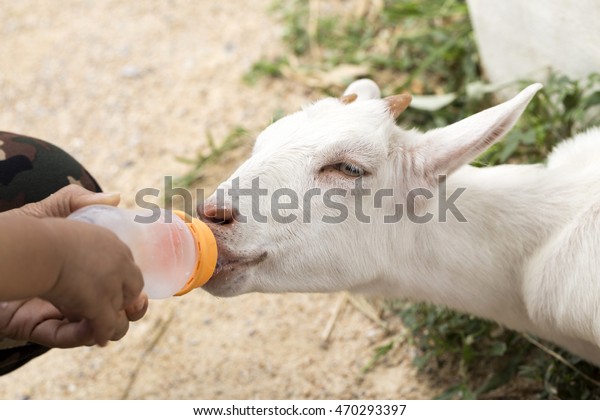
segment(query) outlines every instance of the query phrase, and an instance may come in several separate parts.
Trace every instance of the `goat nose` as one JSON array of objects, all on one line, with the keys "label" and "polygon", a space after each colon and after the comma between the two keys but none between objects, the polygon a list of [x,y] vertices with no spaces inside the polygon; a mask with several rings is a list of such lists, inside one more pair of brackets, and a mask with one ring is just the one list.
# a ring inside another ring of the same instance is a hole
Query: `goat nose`
[{"label": "goat nose", "polygon": [[197,210],[198,217],[207,224],[219,224],[224,225],[233,223],[238,213],[237,209],[232,206],[227,204],[219,206],[213,201],[208,200],[203,203],[198,205]]}]

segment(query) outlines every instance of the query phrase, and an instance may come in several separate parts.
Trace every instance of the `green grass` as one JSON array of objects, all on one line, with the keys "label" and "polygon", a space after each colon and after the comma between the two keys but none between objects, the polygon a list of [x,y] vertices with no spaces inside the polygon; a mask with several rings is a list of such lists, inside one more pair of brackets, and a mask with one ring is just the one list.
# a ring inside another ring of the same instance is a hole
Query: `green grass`
[{"label": "green grass", "polygon": [[208,149],[198,152],[196,156],[192,158],[179,157],[176,159],[191,166],[190,169],[183,175],[175,180],[174,184],[179,187],[188,188],[203,178],[203,172],[207,165],[218,162],[226,153],[230,152],[240,146],[242,142],[248,135],[248,131],[242,127],[236,127],[221,141],[217,143],[211,133],[207,133],[207,139]]},{"label": "green grass", "polygon": [[[175,208],[188,212],[192,211],[193,203],[187,203],[179,197],[179,189],[182,188],[190,190],[193,187],[200,187],[204,188],[209,187],[213,180],[211,175],[216,167],[222,167],[231,164],[231,154],[235,155],[238,150],[242,150],[250,144],[248,140],[250,134],[248,130],[239,126],[232,129],[229,134],[222,139],[217,141],[209,131],[206,135],[207,139],[207,147],[198,151],[194,157],[176,157],[177,160],[188,165],[189,169],[181,176],[173,180],[173,188],[166,189],[163,199],[165,208]],[[192,207],[185,207],[188,205],[192,205]]]},{"label": "green grass", "polygon": [[[361,16],[310,11],[307,0],[278,0],[272,10],[285,25],[284,41],[288,47],[288,56],[258,62],[245,79],[254,83],[262,77],[282,77],[300,69],[319,69],[329,71],[344,63],[365,66],[365,76],[377,80],[386,95],[407,90],[416,94],[454,93],[456,97],[451,103],[432,112],[409,108],[402,116],[402,126],[426,129],[446,125],[497,103],[491,87],[481,80],[480,63],[464,0],[385,0],[383,10]],[[411,333],[411,341],[420,351],[414,362],[431,381],[437,381],[441,372],[450,372],[445,379],[450,385],[440,398],[468,398],[503,397],[600,399],[599,369],[547,343],[541,343],[531,337],[503,329],[497,324],[430,305],[393,301],[386,306],[387,316],[399,316]],[[551,74],[544,88],[531,103],[517,125],[503,140],[478,158],[476,165],[494,165],[508,162],[513,163],[542,162],[557,142],[599,122],[600,75],[594,74],[584,81],[575,81],[557,74]],[[366,372],[397,347],[391,341],[377,348],[372,360],[365,368]],[[349,80],[340,80],[339,86],[328,87],[324,93],[339,94]],[[523,86],[527,81],[515,81],[514,87]]]},{"label": "green grass", "polygon": [[[384,9],[359,18],[322,12],[317,16],[310,14],[308,2],[304,0],[277,0],[273,7],[274,12],[285,24],[284,40],[289,48],[289,54],[270,61],[262,60],[255,64],[247,79],[253,82],[262,76],[271,77],[283,77],[282,68],[290,65],[289,55],[294,56],[300,66],[330,69],[342,64],[367,65],[383,86],[393,85],[396,91],[408,89],[416,93],[439,93],[440,87],[447,91],[458,91],[471,81],[478,80],[480,75],[476,58],[477,52],[468,17],[466,4],[462,1],[451,0],[447,1],[420,0],[408,1],[386,1]],[[311,31],[309,22],[317,17],[317,23]]]}]

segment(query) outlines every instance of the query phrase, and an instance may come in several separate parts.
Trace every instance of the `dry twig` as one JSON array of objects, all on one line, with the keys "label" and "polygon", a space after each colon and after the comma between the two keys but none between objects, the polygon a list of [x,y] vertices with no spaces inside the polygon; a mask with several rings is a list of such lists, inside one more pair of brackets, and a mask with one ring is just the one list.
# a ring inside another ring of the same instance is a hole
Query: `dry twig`
[{"label": "dry twig", "polygon": [[174,317],[174,309],[172,309],[168,316],[164,321],[160,322],[158,326],[158,330],[155,336],[139,358],[134,369],[130,375],[130,379],[122,395],[121,399],[128,399],[132,389],[144,363],[147,357],[150,353],[156,346],[167,330]]}]

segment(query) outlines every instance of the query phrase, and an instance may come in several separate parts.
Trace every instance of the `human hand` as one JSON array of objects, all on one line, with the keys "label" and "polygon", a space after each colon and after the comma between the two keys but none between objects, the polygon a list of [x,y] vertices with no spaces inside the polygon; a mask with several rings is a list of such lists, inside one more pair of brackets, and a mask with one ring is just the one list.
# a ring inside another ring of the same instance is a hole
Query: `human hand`
[{"label": "human hand", "polygon": [[[51,302],[38,298],[27,299],[0,303],[0,337],[8,337],[14,340],[34,342],[52,348],[67,348],[94,345],[95,341],[89,323],[85,321],[71,321],[66,317]],[[110,340],[115,341],[121,339],[128,331],[129,323],[141,319],[145,314],[148,304],[147,296],[143,294],[124,311],[120,312],[115,330]]]},{"label": "human hand", "polygon": [[23,215],[36,217],[40,218],[55,217],[65,218],[78,209],[89,205],[98,204],[102,204],[114,206],[118,205],[120,198],[119,194],[115,193],[96,193],[88,190],[78,185],[72,184],[61,189],[43,200],[33,203],[8,211],[2,214],[9,215]]},{"label": "human hand", "polygon": [[[63,347],[96,343],[104,346],[109,339],[120,339],[127,330],[129,321],[137,320],[143,316],[147,307],[147,296],[140,295],[143,285],[141,273],[134,261],[129,248],[107,229],[87,223],[62,219],[81,207],[92,204],[118,205],[119,196],[114,194],[93,193],[74,185],[64,188],[46,199],[5,213],[9,216],[32,216],[40,218],[43,226],[41,230],[54,252],[59,268],[49,288],[37,299],[27,299],[5,303],[0,320],[0,333],[15,339],[28,339],[43,344]],[[7,314],[14,316],[6,319]]]}]

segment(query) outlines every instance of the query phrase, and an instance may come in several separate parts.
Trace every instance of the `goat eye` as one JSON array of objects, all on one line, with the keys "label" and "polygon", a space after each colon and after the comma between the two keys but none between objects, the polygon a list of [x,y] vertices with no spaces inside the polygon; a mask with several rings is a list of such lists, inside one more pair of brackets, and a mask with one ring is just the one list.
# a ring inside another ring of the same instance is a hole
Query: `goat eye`
[{"label": "goat eye", "polygon": [[338,164],[336,169],[337,169],[344,174],[351,177],[360,177],[364,175],[364,170],[361,168],[351,163],[345,162],[343,162]]}]

